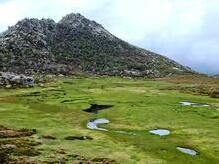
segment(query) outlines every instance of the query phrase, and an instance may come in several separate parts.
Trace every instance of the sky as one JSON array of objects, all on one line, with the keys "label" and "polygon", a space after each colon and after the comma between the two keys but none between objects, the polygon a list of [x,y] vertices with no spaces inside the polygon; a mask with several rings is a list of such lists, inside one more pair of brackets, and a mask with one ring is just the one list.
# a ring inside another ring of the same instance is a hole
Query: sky
[{"label": "sky", "polygon": [[101,24],[109,31],[116,36],[137,46],[161,54],[170,58],[199,72],[211,74],[219,74],[219,0],[0,0],[0,32],[6,30],[8,26],[12,26],[18,21],[24,18],[51,18],[57,21],[67,14],[72,13],[80,13],[86,17],[95,21]]}]

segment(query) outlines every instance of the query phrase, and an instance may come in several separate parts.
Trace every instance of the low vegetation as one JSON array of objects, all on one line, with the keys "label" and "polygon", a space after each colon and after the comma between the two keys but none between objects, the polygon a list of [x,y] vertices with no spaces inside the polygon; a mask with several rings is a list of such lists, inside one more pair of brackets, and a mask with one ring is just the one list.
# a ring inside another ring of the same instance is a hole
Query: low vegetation
[{"label": "low vegetation", "polygon": [[[36,132],[28,136],[19,136],[0,139],[1,164],[7,161],[26,161],[38,163],[122,163],[129,164],[138,163],[142,164],[149,163],[186,163],[203,164],[207,163],[216,164],[219,162],[219,142],[218,138],[219,130],[219,99],[210,97],[197,91],[187,90],[188,86],[196,88],[200,85],[204,86],[205,82],[200,84],[196,81],[187,79],[182,81],[182,77],[177,79],[161,79],[166,81],[142,79],[129,79],[114,77],[77,77],[67,78],[61,77],[55,81],[32,88],[10,89],[0,89],[0,125],[6,129],[21,133]],[[99,126],[109,131],[100,131],[87,129],[86,125],[88,121],[96,118],[105,118],[110,121],[108,124]],[[110,105],[111,108],[101,110],[95,113],[84,112],[84,109],[89,109],[91,104],[106,105]],[[198,152],[198,156],[192,156],[183,153],[177,150],[178,146],[192,149]],[[150,134],[149,131],[156,129],[166,129],[170,131],[170,135],[160,136]],[[183,101],[189,101],[202,104],[208,104],[209,106],[203,107],[183,106],[179,103]],[[208,87],[213,86],[217,86],[218,83],[210,80]],[[13,151],[3,149],[6,145],[12,148]],[[179,86],[184,88],[183,92],[179,91]],[[36,129],[36,131],[31,131],[31,129]]]},{"label": "low vegetation", "polygon": [[177,84],[178,85],[176,85],[171,86],[167,89],[180,90],[184,92],[197,94],[206,95],[207,95],[213,98],[219,98],[219,79],[215,77],[210,77],[206,75],[201,75],[197,74],[195,75],[191,75],[175,76],[157,79],[158,80],[169,82]]}]

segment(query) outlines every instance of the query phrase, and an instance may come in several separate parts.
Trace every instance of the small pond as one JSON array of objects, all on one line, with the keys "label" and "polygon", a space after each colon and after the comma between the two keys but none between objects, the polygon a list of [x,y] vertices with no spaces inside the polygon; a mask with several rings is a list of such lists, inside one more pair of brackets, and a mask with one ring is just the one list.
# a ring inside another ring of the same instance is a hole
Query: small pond
[{"label": "small pond", "polygon": [[148,131],[152,134],[158,135],[161,136],[165,136],[170,134],[170,131],[165,129],[157,129],[153,130]]},{"label": "small pond", "polygon": [[199,103],[195,103],[187,101],[183,101],[179,103],[183,106],[187,106],[198,107],[207,107],[210,105]]},{"label": "small pond", "polygon": [[90,129],[104,131],[109,131],[107,129],[101,128],[98,127],[99,124],[106,124],[110,122],[109,120],[104,118],[102,118],[98,119],[90,120],[87,124],[87,128]]},{"label": "small pond", "polygon": [[194,156],[199,154],[194,150],[182,147],[177,147],[177,151],[178,150],[183,153],[188,154]]}]

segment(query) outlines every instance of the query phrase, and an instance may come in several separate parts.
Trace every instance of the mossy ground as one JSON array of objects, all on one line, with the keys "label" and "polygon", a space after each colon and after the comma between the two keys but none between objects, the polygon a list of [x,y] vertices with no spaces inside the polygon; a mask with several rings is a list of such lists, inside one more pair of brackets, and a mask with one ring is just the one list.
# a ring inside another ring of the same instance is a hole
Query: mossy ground
[{"label": "mossy ground", "polygon": [[[37,129],[37,133],[35,137],[39,138],[43,141],[42,145],[37,146],[41,153],[40,155],[31,158],[39,162],[44,161],[52,161],[62,159],[67,155],[76,154],[92,158],[96,158],[100,157],[113,159],[120,163],[132,164],[133,163],[196,163],[219,163],[219,110],[219,99],[214,99],[207,96],[193,95],[189,93],[181,93],[176,90],[167,90],[174,85],[176,89],[178,84],[173,84],[165,82],[144,79],[140,80],[128,79],[113,77],[100,77],[81,78],[63,78],[47,84],[43,87],[36,87],[28,89],[0,89],[0,124],[10,128],[22,129],[21,128]],[[94,118],[106,118],[110,120],[109,124],[103,126],[110,131],[105,132],[90,130],[85,127],[88,120]],[[110,109],[102,110],[97,115],[84,112],[83,109],[88,108],[91,103],[110,105],[114,106]],[[148,130],[162,128],[169,129],[172,133],[168,136],[162,137],[149,134]],[[199,156],[190,156],[182,153],[175,149],[179,146],[191,148],[199,152]],[[182,106],[178,103],[185,100],[200,103],[206,103],[210,105],[209,107],[198,107]],[[68,136],[91,136],[94,140],[77,140],[73,141],[63,139]],[[44,135],[54,136],[56,140],[51,140],[43,138]],[[116,131],[132,132],[125,134],[117,133]],[[57,153],[62,150],[67,154],[61,153]]]}]

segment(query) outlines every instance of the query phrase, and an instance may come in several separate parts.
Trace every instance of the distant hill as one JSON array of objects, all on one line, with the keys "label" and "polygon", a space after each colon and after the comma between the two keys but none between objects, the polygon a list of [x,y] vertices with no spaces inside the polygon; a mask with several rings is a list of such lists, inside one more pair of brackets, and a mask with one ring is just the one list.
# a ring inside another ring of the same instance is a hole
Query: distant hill
[{"label": "distant hill", "polygon": [[57,23],[51,19],[23,19],[13,26],[8,28],[8,30],[0,34],[0,71],[5,72],[9,72],[20,73],[30,75],[38,73],[49,74],[59,74],[70,75],[76,72],[83,72],[95,74],[106,75],[136,76],[161,77],[194,72],[189,68],[183,66],[168,58],[132,45],[116,37],[106,30],[102,25],[90,20],[79,14],[74,14],[72,13],[64,17]]}]

